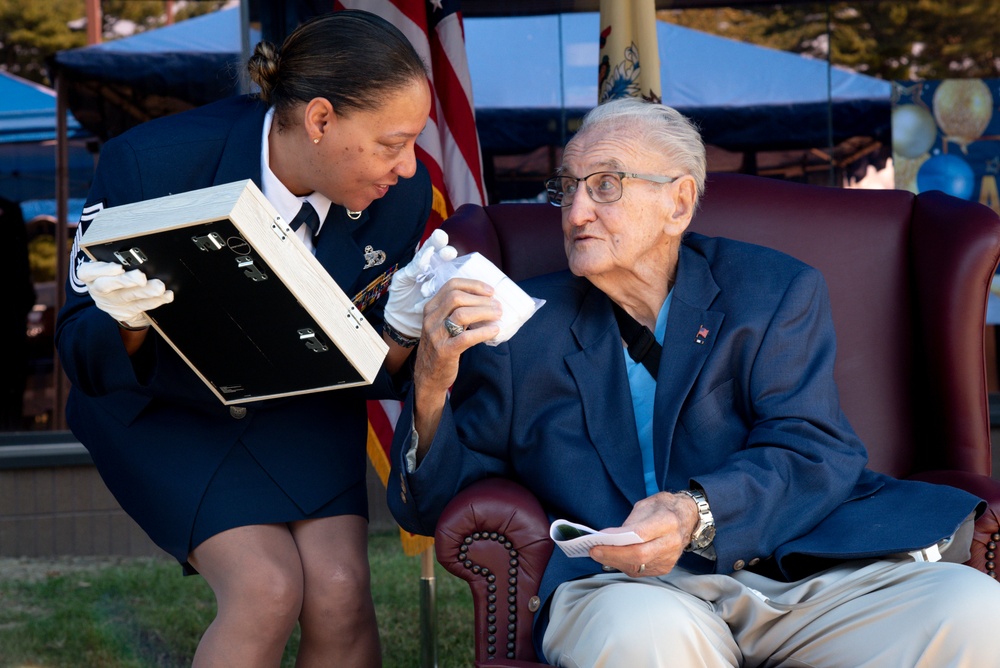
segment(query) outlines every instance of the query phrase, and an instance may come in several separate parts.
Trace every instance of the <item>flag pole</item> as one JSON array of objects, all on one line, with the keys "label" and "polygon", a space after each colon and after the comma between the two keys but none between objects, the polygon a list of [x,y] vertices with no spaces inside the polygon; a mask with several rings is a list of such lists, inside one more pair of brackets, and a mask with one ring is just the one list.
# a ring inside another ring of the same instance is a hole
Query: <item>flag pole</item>
[{"label": "flag pole", "polygon": [[434,567],[433,547],[429,547],[421,553],[420,606],[421,668],[437,668],[437,663],[436,599]]}]

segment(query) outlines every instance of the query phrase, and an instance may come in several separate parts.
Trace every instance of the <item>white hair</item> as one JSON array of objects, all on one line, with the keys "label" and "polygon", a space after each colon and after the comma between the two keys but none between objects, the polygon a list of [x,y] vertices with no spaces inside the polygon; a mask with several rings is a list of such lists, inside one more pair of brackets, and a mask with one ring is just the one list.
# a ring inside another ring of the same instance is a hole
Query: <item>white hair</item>
[{"label": "white hair", "polygon": [[610,101],[595,107],[586,114],[576,136],[598,129],[607,131],[628,133],[641,138],[644,143],[665,156],[681,170],[695,179],[699,198],[704,192],[707,169],[705,147],[699,131],[692,121],[671,107],[635,98],[623,98]]}]

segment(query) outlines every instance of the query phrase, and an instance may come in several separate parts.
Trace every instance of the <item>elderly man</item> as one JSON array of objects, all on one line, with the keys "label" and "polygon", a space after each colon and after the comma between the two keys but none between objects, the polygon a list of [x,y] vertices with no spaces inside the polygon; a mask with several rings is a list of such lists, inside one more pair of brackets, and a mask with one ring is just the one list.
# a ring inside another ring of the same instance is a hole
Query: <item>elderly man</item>
[{"label": "elderly man", "polygon": [[833,376],[835,340],[826,287],[819,272],[780,252],[687,231],[705,184],[705,152],[696,128],[669,107],[630,100],[611,102],[593,110],[567,146],[558,175],[547,182],[549,200],[561,208],[569,271],[531,280],[522,287],[546,303],[509,342],[494,347],[478,345],[496,335],[500,311],[488,285],[454,278],[426,306],[411,395],[396,433],[389,501],[396,518],[410,531],[431,534],[442,508],[461,488],[488,475],[514,478],[536,494],[548,514],[602,529],[636,532],[639,544],[593,547],[588,557],[572,559],[556,550],[542,578],[535,645],[548,662],[563,666],[713,666],[908,667],[993,665],[1000,654],[1000,640],[989,622],[1000,603],[1000,586],[979,572],[952,562],[966,561],[979,500],[954,488],[895,480],[868,470],[865,449],[841,411]]}]

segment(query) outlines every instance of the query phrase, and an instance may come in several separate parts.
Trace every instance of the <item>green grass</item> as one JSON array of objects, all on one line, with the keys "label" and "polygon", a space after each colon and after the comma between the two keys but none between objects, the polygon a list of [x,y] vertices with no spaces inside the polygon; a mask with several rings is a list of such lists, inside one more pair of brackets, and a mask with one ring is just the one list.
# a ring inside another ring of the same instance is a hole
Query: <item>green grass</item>
[{"label": "green grass", "polygon": [[[65,574],[51,573],[39,581],[0,581],[0,668],[171,668],[189,666],[201,634],[214,617],[215,605],[211,591],[200,577],[181,577],[179,565],[167,559],[133,559],[114,566]],[[385,668],[417,668],[421,665],[420,582],[420,558],[403,555],[397,534],[372,535],[370,547],[374,596],[380,630]],[[437,664],[440,668],[472,666],[472,602],[466,585],[435,564]],[[293,667],[298,638],[297,631],[290,641],[281,666]]]}]

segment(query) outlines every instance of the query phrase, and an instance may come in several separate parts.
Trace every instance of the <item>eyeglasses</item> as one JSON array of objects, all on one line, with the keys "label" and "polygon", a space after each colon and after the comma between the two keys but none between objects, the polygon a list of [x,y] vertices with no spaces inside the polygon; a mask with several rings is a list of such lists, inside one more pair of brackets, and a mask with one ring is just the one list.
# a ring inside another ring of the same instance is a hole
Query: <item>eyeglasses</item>
[{"label": "eyeglasses", "polygon": [[585,177],[579,178],[568,176],[556,176],[545,181],[549,203],[558,207],[567,207],[572,205],[576,193],[580,182],[585,182],[589,197],[596,203],[611,203],[619,200],[623,194],[622,179],[627,178],[635,178],[661,184],[672,183],[680,177],[673,177],[622,172],[596,172]]}]

